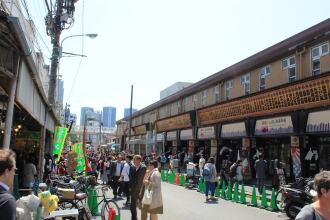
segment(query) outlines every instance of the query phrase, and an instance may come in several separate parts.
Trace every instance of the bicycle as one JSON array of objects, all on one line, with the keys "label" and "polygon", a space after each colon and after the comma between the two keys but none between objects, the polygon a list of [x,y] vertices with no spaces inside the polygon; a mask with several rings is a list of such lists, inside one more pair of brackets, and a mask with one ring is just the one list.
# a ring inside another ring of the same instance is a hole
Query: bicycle
[{"label": "bicycle", "polygon": [[[109,186],[101,186],[101,189],[100,187],[96,187],[96,189],[95,189],[97,193],[96,198],[103,198],[99,201],[97,201],[97,204],[89,209],[86,205],[86,198],[88,197],[88,193],[79,193],[75,194],[75,198],[73,199],[66,199],[60,198],[58,205],[61,209],[79,209],[79,213],[83,211],[82,215],[84,215],[89,216],[91,212],[92,213],[98,212],[97,211],[101,204],[102,204],[101,211],[101,216],[102,220],[107,220],[108,218],[109,212],[111,208],[115,210],[116,214],[116,215],[120,216],[120,209],[118,205],[114,200],[107,197],[105,193],[109,190]],[[102,193],[100,196],[100,188]]]}]

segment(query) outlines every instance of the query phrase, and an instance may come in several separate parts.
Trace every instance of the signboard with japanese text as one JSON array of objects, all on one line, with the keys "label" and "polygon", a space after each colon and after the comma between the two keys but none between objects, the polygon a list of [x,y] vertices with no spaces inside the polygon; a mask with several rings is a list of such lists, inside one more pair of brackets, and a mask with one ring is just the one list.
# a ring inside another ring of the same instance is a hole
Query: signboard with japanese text
[{"label": "signboard with japanese text", "polygon": [[56,160],[59,160],[60,157],[62,152],[63,147],[67,134],[68,128],[64,127],[56,127],[55,133],[54,136],[54,146],[53,155],[58,155],[58,159],[57,157]]},{"label": "signboard with japanese text", "polygon": [[158,121],[156,124],[157,126],[157,131],[167,131],[177,129],[192,127],[191,126],[190,114],[183,114],[185,115],[181,115],[174,117]]},{"label": "signboard with japanese text", "polygon": [[241,119],[249,117],[256,117],[271,114],[280,113],[309,108],[330,105],[330,75],[310,80],[298,84],[290,85],[273,90],[253,95],[249,97],[227,102],[223,104],[203,109],[197,112],[198,118],[200,125],[216,124],[216,123]]},{"label": "signboard with japanese text", "polygon": [[293,126],[292,121],[290,116],[287,116],[283,117],[279,117],[267,119],[257,120],[255,130],[255,135],[260,135],[279,134],[283,134],[292,133],[293,131]]},{"label": "signboard with japanese text", "polygon": [[198,139],[215,139],[215,127],[213,126],[209,126],[211,127],[206,127],[198,128]]}]

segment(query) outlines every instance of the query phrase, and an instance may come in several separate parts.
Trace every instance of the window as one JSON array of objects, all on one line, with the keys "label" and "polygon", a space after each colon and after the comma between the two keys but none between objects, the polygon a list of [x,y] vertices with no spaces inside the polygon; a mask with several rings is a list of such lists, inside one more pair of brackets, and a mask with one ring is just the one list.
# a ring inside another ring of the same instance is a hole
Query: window
[{"label": "window", "polygon": [[184,98],[183,109],[184,112],[188,111],[189,97],[185,97],[187,98]]},{"label": "window", "polygon": [[177,101],[177,112],[180,113],[181,111],[181,100]]},{"label": "window", "polygon": [[228,100],[230,99],[230,92],[233,87],[233,80],[228,80],[227,82],[226,80],[225,87],[225,99]]},{"label": "window", "polygon": [[249,74],[245,74],[241,76],[241,83],[244,87],[244,95],[248,95],[250,92],[250,74],[248,73]]},{"label": "window", "polygon": [[266,86],[265,83],[266,75],[267,77],[270,73],[270,66],[266,66],[260,69],[260,74],[259,87],[260,91],[264,90]]},{"label": "window", "polygon": [[193,109],[196,109],[197,105],[196,107],[197,101],[197,95],[193,95],[192,99],[193,105]]},{"label": "window", "polygon": [[288,58],[287,58],[283,60],[282,61],[282,68],[283,70],[287,69],[288,73],[288,81],[290,82],[294,82],[296,79],[296,68],[295,57],[293,56]]},{"label": "window", "polygon": [[215,85],[217,86],[213,87],[213,102],[216,103],[220,102],[220,94],[219,85]]},{"label": "window", "polygon": [[312,75],[317,75],[321,73],[320,62],[320,57],[328,54],[329,52],[329,44],[327,43],[325,43],[311,49],[312,68]]},{"label": "window", "polygon": [[204,106],[206,105],[207,98],[208,94],[207,90],[205,90],[201,92],[201,105]]}]

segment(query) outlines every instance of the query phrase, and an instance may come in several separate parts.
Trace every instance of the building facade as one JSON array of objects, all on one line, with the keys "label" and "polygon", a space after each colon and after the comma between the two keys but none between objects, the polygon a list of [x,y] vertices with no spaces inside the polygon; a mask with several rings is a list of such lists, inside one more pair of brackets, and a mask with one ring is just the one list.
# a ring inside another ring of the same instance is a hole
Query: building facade
[{"label": "building facade", "polygon": [[234,161],[238,159],[243,159],[243,173],[245,179],[255,178],[254,162],[261,153],[270,164],[274,161],[285,169],[285,175],[288,180],[301,176],[312,176],[321,169],[330,169],[330,56],[329,52],[330,34],[330,18],[322,22],[303,31],[204,79],[133,114],[131,135],[128,139],[128,118],[117,121],[117,139],[126,149],[140,153],[165,152],[174,154],[184,151],[194,154],[194,162],[198,162],[198,154],[203,153],[206,157],[215,156],[218,172],[221,168],[224,160]]},{"label": "building facade", "polygon": [[[124,108],[124,118],[127,117],[129,117],[130,113],[130,108]],[[132,114],[138,111],[136,110],[138,109],[132,108],[132,109]]]},{"label": "building facade", "polygon": [[103,125],[104,127],[113,128],[116,126],[116,108],[114,107],[103,107]]},{"label": "building facade", "polygon": [[86,115],[89,113],[93,113],[94,111],[94,109],[90,107],[83,107],[81,108],[80,121],[80,126],[84,126],[86,118]]}]

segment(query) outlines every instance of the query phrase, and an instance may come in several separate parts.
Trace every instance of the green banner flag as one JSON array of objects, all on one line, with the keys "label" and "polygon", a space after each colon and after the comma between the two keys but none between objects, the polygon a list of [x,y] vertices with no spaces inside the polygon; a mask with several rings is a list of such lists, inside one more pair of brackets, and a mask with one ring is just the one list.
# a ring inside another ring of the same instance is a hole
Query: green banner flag
[{"label": "green banner flag", "polygon": [[68,129],[64,127],[56,127],[54,138],[54,146],[53,155],[57,155],[59,156],[55,159],[58,161],[61,155],[64,143],[67,135]]},{"label": "green banner flag", "polygon": [[81,143],[77,143],[74,145],[74,149],[76,156],[77,165],[76,167],[76,171],[85,171],[86,167],[85,166],[85,156],[83,148],[83,144]]}]

